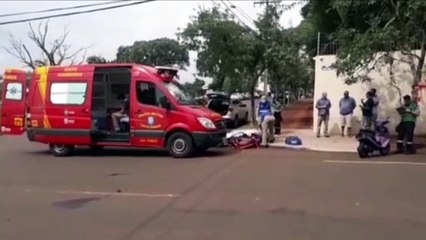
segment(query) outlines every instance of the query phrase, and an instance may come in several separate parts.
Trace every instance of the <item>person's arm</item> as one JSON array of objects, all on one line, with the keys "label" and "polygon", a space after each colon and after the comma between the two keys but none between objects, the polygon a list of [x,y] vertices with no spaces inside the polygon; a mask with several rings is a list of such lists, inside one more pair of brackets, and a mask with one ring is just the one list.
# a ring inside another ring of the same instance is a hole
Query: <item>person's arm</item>
[{"label": "person's arm", "polygon": [[356,108],[357,104],[355,99],[353,97],[352,100],[352,110],[354,110]]},{"label": "person's arm", "polygon": [[328,100],[326,108],[329,109],[332,107],[331,101],[329,100]]},{"label": "person's arm", "polygon": [[128,102],[125,100],[122,105],[121,112],[123,114],[125,114],[127,109],[128,109]]},{"label": "person's arm", "polygon": [[320,109],[320,105],[319,107],[320,103],[319,105],[320,100],[317,100],[315,107],[318,109]]},{"label": "person's arm", "polygon": [[257,122],[260,124],[259,108],[259,105],[257,105],[255,109],[255,114]]},{"label": "person's arm", "polygon": [[375,105],[375,103],[373,99],[369,99],[368,109],[373,109]]},{"label": "person's arm", "polygon": [[418,105],[416,105],[414,109],[407,108],[406,111],[406,112],[411,114],[417,117],[420,115],[420,111]]},{"label": "person's arm", "polygon": [[378,97],[374,97],[374,107],[378,106],[380,101]]}]

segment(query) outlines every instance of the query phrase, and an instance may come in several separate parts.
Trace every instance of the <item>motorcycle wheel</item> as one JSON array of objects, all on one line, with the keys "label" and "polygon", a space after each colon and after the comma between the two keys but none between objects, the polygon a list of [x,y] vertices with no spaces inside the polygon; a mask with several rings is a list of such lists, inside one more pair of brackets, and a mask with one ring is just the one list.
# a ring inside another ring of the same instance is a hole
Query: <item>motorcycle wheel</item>
[{"label": "motorcycle wheel", "polygon": [[369,156],[368,151],[367,153],[363,144],[360,144],[357,149],[358,154],[360,158],[367,158]]},{"label": "motorcycle wheel", "polygon": [[389,154],[390,152],[390,144],[389,144],[384,148],[380,149],[380,154],[383,156],[385,156]]}]

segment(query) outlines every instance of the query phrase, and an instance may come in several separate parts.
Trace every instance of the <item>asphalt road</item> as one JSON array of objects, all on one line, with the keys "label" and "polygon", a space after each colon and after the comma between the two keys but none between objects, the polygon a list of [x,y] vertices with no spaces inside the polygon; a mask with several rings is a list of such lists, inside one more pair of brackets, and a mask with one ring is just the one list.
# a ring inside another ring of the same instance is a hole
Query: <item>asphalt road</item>
[{"label": "asphalt road", "polygon": [[280,149],[247,150],[240,152],[229,150],[210,151],[207,156],[184,160],[171,158],[160,152],[128,150],[107,150],[103,155],[94,155],[84,149],[77,152],[77,156],[62,158],[53,157],[47,153],[46,146],[27,142],[24,138],[0,137],[0,240],[43,240],[50,239],[73,240],[149,240],[154,239],[177,240],[237,239],[252,240],[267,239],[364,240],[423,239],[426,234],[426,160],[423,153],[413,157],[395,156],[359,161],[355,155],[305,152]]}]

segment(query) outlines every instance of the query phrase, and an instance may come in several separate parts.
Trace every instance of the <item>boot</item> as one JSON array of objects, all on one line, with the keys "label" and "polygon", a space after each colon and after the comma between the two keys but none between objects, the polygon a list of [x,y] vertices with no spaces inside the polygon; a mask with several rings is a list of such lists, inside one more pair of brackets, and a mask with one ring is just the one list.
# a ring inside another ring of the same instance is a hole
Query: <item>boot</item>
[{"label": "boot", "polygon": [[413,144],[407,144],[406,147],[406,152],[404,153],[411,155],[416,153],[414,147],[413,149]]},{"label": "boot", "polygon": [[344,133],[345,127],[341,127],[341,136],[344,137]]},{"label": "boot", "polygon": [[403,143],[397,143],[397,150],[393,153],[397,154],[399,154],[403,153]]}]

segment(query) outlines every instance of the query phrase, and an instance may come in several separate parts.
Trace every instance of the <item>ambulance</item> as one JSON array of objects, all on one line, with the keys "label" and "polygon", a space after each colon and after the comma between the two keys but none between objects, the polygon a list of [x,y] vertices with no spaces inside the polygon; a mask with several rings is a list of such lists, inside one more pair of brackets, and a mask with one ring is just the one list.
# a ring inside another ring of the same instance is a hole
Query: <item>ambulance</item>
[{"label": "ambulance", "polygon": [[[226,136],[226,128],[224,120],[221,115],[199,105],[178,82],[178,69],[166,67],[153,67],[135,64],[88,64],[90,65],[40,67],[36,68],[28,85],[26,72],[19,69],[6,69],[4,76],[1,109],[1,135],[20,135],[25,132],[30,141],[48,144],[53,156],[67,156],[73,154],[75,146],[88,146],[94,150],[107,147],[166,148],[172,157],[182,158],[189,157],[197,151],[203,151],[221,144]],[[116,119],[114,113],[123,113],[123,95],[128,104],[127,110]],[[119,130],[113,127],[118,123]]]}]

